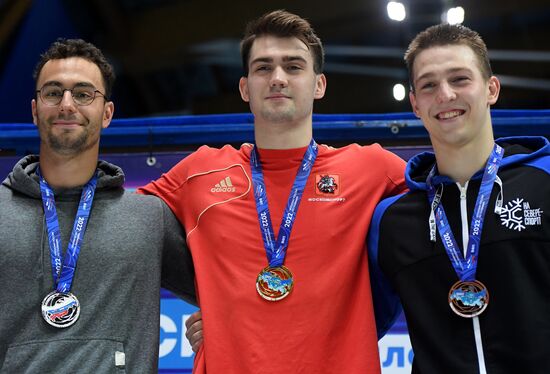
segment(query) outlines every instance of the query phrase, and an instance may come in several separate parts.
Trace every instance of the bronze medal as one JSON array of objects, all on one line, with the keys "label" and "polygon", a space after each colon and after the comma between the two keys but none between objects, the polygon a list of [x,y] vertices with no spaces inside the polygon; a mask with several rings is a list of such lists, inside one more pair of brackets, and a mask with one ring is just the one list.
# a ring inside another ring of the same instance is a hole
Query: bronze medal
[{"label": "bronze medal", "polygon": [[489,293],[486,287],[479,281],[475,280],[473,281],[459,281],[454,284],[449,291],[448,300],[450,306],[454,313],[465,318],[472,318],[481,314],[486,308],[489,302]]},{"label": "bronze medal", "polygon": [[288,268],[283,265],[278,267],[272,267],[268,266],[260,272],[256,280],[256,288],[259,295],[266,300],[271,301],[278,301],[288,296],[293,288],[294,282],[292,273]]}]

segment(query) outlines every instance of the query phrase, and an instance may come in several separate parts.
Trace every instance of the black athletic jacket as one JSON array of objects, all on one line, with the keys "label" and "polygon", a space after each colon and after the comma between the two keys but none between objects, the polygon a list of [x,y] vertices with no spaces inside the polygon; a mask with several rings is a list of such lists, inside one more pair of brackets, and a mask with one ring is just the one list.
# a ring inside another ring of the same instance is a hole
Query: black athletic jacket
[{"label": "black athletic jacket", "polygon": [[[426,189],[426,178],[435,161],[434,153],[423,153],[409,160],[406,175],[409,192],[385,200],[379,204],[374,215],[368,244],[371,266],[371,274],[379,334],[383,334],[400,310],[397,294],[403,306],[415,355],[412,372],[426,374],[516,373],[527,374],[550,374],[550,145],[544,137],[515,137],[496,140],[506,150],[498,174],[503,186],[494,184],[482,232],[476,279],[485,284],[490,295],[488,308],[478,317],[469,319],[458,316],[449,308],[448,297],[449,289],[458,279],[438,235],[435,243],[430,241],[428,220],[430,211]],[[463,248],[463,227],[468,231],[483,172],[481,169],[462,189],[462,207],[461,202],[461,188],[448,177],[434,177],[434,184],[444,183],[442,203],[459,247]],[[494,212],[498,199],[503,204],[500,213]]]}]

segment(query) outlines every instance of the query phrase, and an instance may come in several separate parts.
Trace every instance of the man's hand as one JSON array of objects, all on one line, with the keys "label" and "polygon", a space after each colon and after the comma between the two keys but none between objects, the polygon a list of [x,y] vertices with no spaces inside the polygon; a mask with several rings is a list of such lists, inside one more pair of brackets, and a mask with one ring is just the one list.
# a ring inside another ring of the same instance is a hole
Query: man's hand
[{"label": "man's hand", "polygon": [[192,348],[193,352],[197,353],[199,349],[203,342],[203,335],[202,314],[200,310],[191,315],[185,322],[186,328],[186,332],[185,334]]}]

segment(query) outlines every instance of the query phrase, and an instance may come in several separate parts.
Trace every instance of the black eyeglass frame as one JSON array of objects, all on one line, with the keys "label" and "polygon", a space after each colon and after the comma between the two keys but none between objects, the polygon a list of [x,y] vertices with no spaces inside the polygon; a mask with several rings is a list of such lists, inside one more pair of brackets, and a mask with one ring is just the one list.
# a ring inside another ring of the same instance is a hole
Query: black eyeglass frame
[{"label": "black eyeglass frame", "polygon": [[88,106],[92,104],[99,93],[107,102],[108,100],[106,95],[97,89],[93,90],[93,96],[90,102],[86,104],[79,103],[74,97],[73,90],[77,88],[81,88],[84,86],[76,86],[72,88],[65,88],[57,87],[62,90],[62,94],[59,98],[59,100],[56,104],[52,104],[48,102],[43,98],[42,94],[42,90],[47,87],[52,87],[49,85],[43,85],[40,90],[36,90],[37,95],[40,99],[44,105],[52,107],[59,105],[63,99],[65,91],[69,91],[74,103],[79,106]]}]

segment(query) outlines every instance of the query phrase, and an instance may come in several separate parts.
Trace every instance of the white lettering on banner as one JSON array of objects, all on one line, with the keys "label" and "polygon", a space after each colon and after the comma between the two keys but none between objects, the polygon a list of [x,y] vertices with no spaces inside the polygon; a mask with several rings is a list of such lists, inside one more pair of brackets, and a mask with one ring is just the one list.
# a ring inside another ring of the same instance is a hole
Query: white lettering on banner
[{"label": "white lettering on banner", "polygon": [[[173,350],[177,343],[177,339],[173,338],[164,338],[161,342],[159,346],[159,357],[163,357],[169,354]],[[173,320],[166,316],[162,314],[160,316],[160,329],[167,333],[176,333],[177,329],[176,325]]]},{"label": "white lettering on banner", "polygon": [[412,349],[409,337],[407,334],[388,334],[379,341],[379,348],[380,360],[382,368],[382,374],[410,374],[412,367],[412,362],[413,356]]},{"label": "white lettering on banner", "polygon": [[164,314],[161,314],[160,319],[160,329],[166,334],[175,334],[174,337],[165,337],[161,341],[159,347],[159,357],[162,358],[172,353],[179,340],[180,344],[180,357],[191,357],[193,354],[192,348],[189,343],[185,335],[186,330],[185,326],[185,322],[190,316],[190,314],[181,314],[181,330],[178,335],[178,327],[172,318]]}]

